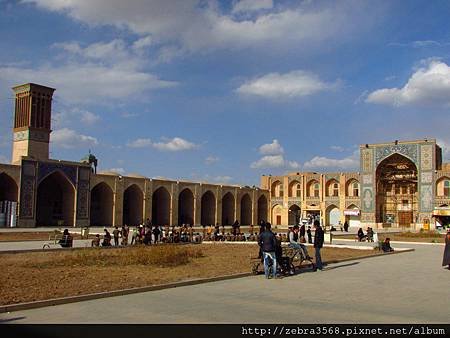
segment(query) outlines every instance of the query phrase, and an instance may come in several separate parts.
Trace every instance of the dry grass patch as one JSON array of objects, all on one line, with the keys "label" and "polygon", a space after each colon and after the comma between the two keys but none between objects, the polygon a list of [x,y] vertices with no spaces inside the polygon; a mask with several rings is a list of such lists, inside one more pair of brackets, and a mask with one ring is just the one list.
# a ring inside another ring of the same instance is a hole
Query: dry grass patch
[{"label": "dry grass patch", "polygon": [[[99,248],[88,248],[80,250],[64,250],[14,254],[0,254],[0,286],[0,301],[2,305],[115,290],[138,287],[157,285],[185,280],[213,277],[250,272],[253,260],[258,254],[258,245],[220,244],[205,244],[201,245],[164,245],[148,247],[133,247],[105,249]],[[339,259],[377,254],[374,250],[362,250],[331,248],[323,248],[322,253],[323,262]],[[312,254],[312,248],[308,248]]]}]

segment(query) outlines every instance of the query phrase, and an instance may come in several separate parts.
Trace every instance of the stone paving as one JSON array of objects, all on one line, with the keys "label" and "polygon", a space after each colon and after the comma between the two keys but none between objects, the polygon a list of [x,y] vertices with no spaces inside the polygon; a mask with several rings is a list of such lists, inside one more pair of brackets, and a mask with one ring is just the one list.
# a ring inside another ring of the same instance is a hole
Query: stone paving
[{"label": "stone paving", "polygon": [[262,275],[231,280],[123,296],[0,314],[0,322],[19,323],[306,323],[450,323],[450,272],[441,266],[443,246],[408,243],[394,247],[412,247],[416,251],[392,255],[358,260],[332,265],[322,272],[308,272],[278,280],[266,280]]}]

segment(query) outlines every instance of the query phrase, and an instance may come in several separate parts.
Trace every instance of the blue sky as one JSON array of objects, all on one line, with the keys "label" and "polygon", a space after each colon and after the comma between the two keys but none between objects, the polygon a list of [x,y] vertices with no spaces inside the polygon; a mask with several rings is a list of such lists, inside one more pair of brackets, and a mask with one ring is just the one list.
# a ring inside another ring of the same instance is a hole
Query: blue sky
[{"label": "blue sky", "polygon": [[156,1],[86,0],[36,0],[0,1],[0,161],[9,161],[13,104],[11,87],[19,83],[34,82],[56,88],[53,107],[51,158],[78,160],[90,150],[100,159],[100,170],[115,170],[121,173],[138,173],[149,176],[251,185],[258,184],[261,174],[281,174],[287,171],[358,171],[358,144],[435,137],[444,148],[444,158],[450,159],[450,31],[449,27],[450,1],[294,1],[260,0],[224,1],[190,0]]}]

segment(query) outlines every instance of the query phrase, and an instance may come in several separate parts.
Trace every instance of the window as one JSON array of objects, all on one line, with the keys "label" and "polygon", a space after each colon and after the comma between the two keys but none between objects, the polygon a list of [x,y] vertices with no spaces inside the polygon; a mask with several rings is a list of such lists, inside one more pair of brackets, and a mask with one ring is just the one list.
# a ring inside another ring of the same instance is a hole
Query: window
[{"label": "window", "polygon": [[395,186],[395,194],[398,195],[400,194],[400,186],[396,185]]},{"label": "window", "polygon": [[355,197],[359,197],[359,183],[355,182],[354,184],[353,182],[353,196]]},{"label": "window", "polygon": [[449,197],[450,197],[450,180],[446,180],[445,182],[444,180],[444,196]]},{"label": "window", "polygon": [[332,196],[336,197],[339,196],[339,185],[338,183],[334,183],[333,185],[333,189]]},{"label": "window", "polygon": [[402,194],[404,195],[408,194],[408,187],[406,186],[402,186]]},{"label": "window", "polygon": [[279,197],[283,197],[284,193],[283,190],[283,186],[281,183],[279,186]]},{"label": "window", "polygon": [[319,183],[315,183],[314,186],[314,197],[319,197],[320,186]]},{"label": "window", "polygon": [[296,187],[296,197],[300,197],[301,195],[301,188],[300,184],[297,184]]}]

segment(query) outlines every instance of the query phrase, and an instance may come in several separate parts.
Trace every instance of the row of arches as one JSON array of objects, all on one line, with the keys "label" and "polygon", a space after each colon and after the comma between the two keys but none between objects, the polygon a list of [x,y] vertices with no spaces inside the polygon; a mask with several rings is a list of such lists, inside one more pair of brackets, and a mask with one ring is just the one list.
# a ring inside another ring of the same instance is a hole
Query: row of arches
[{"label": "row of arches", "polygon": [[[36,204],[36,226],[43,226],[74,225],[76,205],[76,191],[74,186],[66,176],[58,170],[45,178],[38,184]],[[95,226],[109,226],[114,223],[115,205],[114,193],[111,187],[105,182],[100,182],[92,188],[90,199],[90,225]],[[237,217],[241,224],[248,225],[252,223],[253,205],[250,195],[246,193],[240,198],[240,210],[235,211],[235,198],[231,192],[227,192],[222,198],[222,225],[231,225]],[[142,190],[134,183],[123,192],[123,223],[133,226],[142,223],[144,215],[144,195]],[[171,224],[171,195],[165,187],[159,187],[152,195],[152,222],[160,225]],[[194,224],[194,209],[196,208],[192,191],[185,187],[178,196],[178,224]],[[209,190],[202,195],[199,208],[201,225],[215,224],[218,219],[216,196]],[[18,201],[18,186],[15,180],[5,173],[0,173],[0,201]],[[268,200],[263,194],[257,201],[257,220],[267,220]]]},{"label": "row of arches", "polygon": [[[350,179],[346,182],[345,189],[345,195],[349,197],[359,197],[360,185],[359,181],[355,179]],[[338,197],[340,194],[340,186],[339,182],[335,179],[331,179],[326,182],[325,189],[325,195],[331,197]],[[319,180],[313,179],[308,181],[306,185],[306,197],[320,197],[320,185]],[[299,181],[295,180],[290,182],[288,188],[288,197],[301,197],[301,185]],[[271,197],[284,197],[284,189],[283,185],[281,181],[277,180],[271,184]]]},{"label": "row of arches", "polygon": [[[336,205],[332,204],[325,209],[324,219],[325,225],[337,225],[341,219],[343,211]],[[306,210],[302,215],[302,209],[296,204],[292,204],[288,210],[287,225],[295,225],[300,223],[301,218],[307,216],[312,210]],[[272,207],[272,222],[276,225],[282,225],[281,219],[282,221],[283,206],[277,204]],[[359,216],[352,216],[348,217],[348,221],[353,221],[354,226],[357,219],[359,222]],[[345,209],[349,209],[360,210],[355,204],[351,204]],[[320,216],[320,210],[319,209],[312,211]]]},{"label": "row of arches", "polygon": [[[101,182],[92,189],[91,196],[91,225],[97,226],[112,225],[113,209],[113,191],[106,183]],[[139,224],[143,221],[143,194],[140,188],[136,185],[132,185],[125,190],[123,200],[123,223],[133,226]],[[152,221],[154,224],[161,225],[171,224],[171,197],[169,191],[164,187],[160,187],[152,194]],[[178,200],[178,224],[195,224],[194,213],[195,207],[194,195],[190,189],[186,188],[179,193]],[[202,225],[216,224],[216,198],[214,194],[208,190],[201,196],[200,215],[200,221]],[[235,220],[235,201],[234,196],[230,191],[222,197],[222,225],[231,225]],[[240,209],[238,215],[241,224],[248,225],[252,224],[252,202],[250,194],[246,193],[241,197]],[[257,201],[257,218],[267,220],[267,199],[263,194]]]}]

